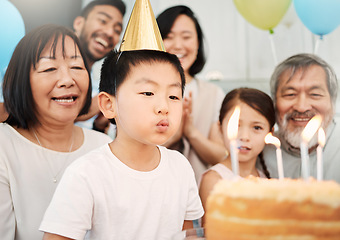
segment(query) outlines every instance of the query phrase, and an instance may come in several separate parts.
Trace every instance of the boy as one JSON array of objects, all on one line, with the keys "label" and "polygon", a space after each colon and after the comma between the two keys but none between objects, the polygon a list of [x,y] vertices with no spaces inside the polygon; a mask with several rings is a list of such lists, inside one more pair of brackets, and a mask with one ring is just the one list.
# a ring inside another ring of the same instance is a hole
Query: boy
[{"label": "boy", "polygon": [[203,209],[199,198],[193,171],[187,159],[177,151],[169,150],[160,146],[175,134],[180,124],[182,113],[182,98],[185,81],[183,70],[176,56],[165,52],[149,50],[138,50],[119,53],[110,53],[103,63],[100,83],[99,106],[104,116],[109,119],[115,120],[117,127],[117,136],[114,141],[86,155],[78,160],[67,169],[41,224],[40,230],[45,232],[44,239],[105,239],[155,240],[170,239],[176,232],[192,227],[192,220],[200,218],[203,214]]}]

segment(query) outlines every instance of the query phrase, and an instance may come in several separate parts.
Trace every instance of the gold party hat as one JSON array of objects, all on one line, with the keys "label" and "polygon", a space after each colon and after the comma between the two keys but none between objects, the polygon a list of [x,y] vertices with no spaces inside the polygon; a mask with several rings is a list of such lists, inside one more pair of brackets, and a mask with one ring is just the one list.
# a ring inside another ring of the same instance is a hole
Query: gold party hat
[{"label": "gold party hat", "polygon": [[151,5],[149,0],[136,0],[135,4],[133,9],[126,29],[123,38],[122,42],[120,46],[119,52],[135,50],[152,50],[165,51],[165,50],[161,36],[154,14],[152,10]]}]

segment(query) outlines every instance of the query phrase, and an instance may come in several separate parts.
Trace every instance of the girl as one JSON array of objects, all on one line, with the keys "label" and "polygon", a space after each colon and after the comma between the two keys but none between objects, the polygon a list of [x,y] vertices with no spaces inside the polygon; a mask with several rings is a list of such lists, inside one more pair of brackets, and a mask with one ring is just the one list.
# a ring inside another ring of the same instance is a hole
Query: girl
[{"label": "girl", "polygon": [[[269,96],[260,90],[248,88],[238,88],[228,93],[224,99],[220,112],[219,120],[220,124],[220,128],[223,135],[225,146],[229,152],[229,140],[227,136],[227,126],[234,109],[238,105],[240,108],[240,113],[238,135],[238,139],[239,151],[238,155],[239,167],[239,176],[235,176],[231,167],[231,158],[229,154],[221,163],[215,165],[203,174],[200,185],[199,191],[203,206],[205,209],[207,198],[216,182],[222,179],[232,179],[252,175],[257,177],[270,178],[269,172],[268,172],[262,156],[262,151],[265,145],[264,138],[272,130],[275,123],[275,113],[272,100]],[[256,168],[256,163],[258,162],[262,165],[263,172]]]}]

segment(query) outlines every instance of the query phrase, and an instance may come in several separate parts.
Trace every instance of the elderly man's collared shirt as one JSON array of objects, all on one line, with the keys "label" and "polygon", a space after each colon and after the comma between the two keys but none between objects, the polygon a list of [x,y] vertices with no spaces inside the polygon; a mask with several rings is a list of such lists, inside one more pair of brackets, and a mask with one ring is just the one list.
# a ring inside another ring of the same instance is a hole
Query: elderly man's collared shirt
[{"label": "elderly man's collared shirt", "polygon": [[[340,126],[333,120],[327,130],[327,138],[326,143],[323,150],[323,175],[325,180],[334,180],[340,183]],[[284,177],[295,178],[301,178],[301,158],[299,149],[294,149],[287,143],[282,139],[280,139],[281,142],[284,173]],[[275,146],[271,145],[266,145],[263,154],[267,167],[270,173],[271,177],[278,178],[277,162],[276,155],[276,150]],[[310,176],[316,178],[317,172],[317,158],[316,149],[309,154],[309,160]]]}]

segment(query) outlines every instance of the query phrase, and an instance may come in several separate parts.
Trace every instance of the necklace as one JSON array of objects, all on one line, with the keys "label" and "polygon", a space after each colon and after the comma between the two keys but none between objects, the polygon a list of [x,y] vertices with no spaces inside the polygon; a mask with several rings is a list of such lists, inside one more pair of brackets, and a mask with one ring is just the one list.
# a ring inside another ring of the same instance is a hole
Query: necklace
[{"label": "necklace", "polygon": [[[64,159],[64,164],[62,166],[57,172],[58,173],[54,174],[53,169],[51,165],[50,161],[48,161],[49,171],[50,169],[50,174],[51,174],[53,179],[52,179],[54,183],[57,183],[57,176],[61,173],[65,166],[67,162],[69,155]],[[32,127],[33,133],[37,141],[42,148],[44,148],[39,139],[37,135],[35,130]],[[68,153],[70,153],[72,149],[74,143],[73,130],[72,133],[72,140]],[[44,155],[44,150],[42,150],[42,154],[45,159],[47,159]]]}]

